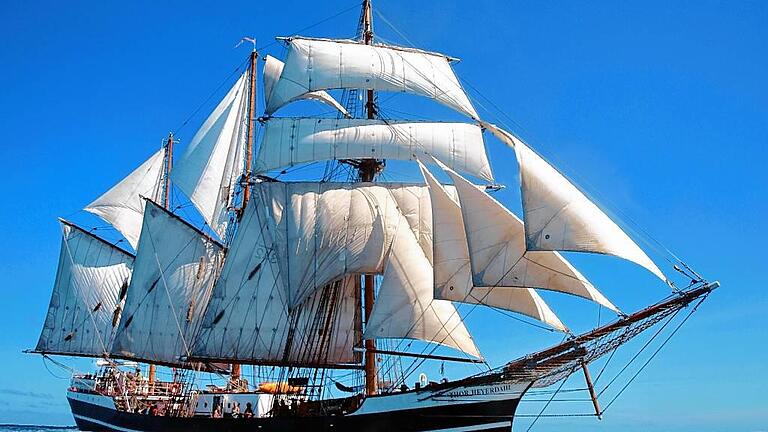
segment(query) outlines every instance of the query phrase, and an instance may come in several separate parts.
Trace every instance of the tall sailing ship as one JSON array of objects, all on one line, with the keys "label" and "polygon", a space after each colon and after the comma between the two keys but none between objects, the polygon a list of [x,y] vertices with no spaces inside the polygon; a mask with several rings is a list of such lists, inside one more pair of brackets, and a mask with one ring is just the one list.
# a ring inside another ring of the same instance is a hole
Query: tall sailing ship
[{"label": "tall sailing ship", "polygon": [[[125,239],[114,244],[63,218],[60,259],[48,313],[34,354],[99,358],[97,373],[74,374],[67,397],[79,429],[119,431],[510,431],[519,401],[531,389],[548,388],[581,373],[598,417],[602,413],[588,365],[654,326],[663,328],[683,310],[693,310],[719,284],[707,282],[682,262],[673,262],[667,270],[686,281],[679,289],[626,232],[584,193],[515,134],[481,119],[454,72],[452,56],[377,42],[373,34],[371,1],[362,2],[357,39],[341,40],[295,36],[277,39],[286,47],[284,62],[270,55],[263,58],[264,113],[257,111],[257,68],[260,58],[255,45],[245,70],[174,161],[175,137],[171,134],[159,151],[84,209],[112,225]],[[494,308],[563,333],[564,342],[497,366],[488,366],[463,319],[475,308]],[[647,269],[671,295],[639,312],[624,314],[562,255],[560,251],[614,255]],[[539,294],[540,289],[580,297],[616,314],[616,320],[578,335],[571,332]],[[380,110],[378,92],[403,92],[431,99],[469,118],[462,123],[387,118]],[[506,144],[508,154],[497,158],[510,165],[514,153],[519,169],[523,219],[497,202],[484,136]],[[461,378],[411,381],[424,362],[456,362],[480,364],[480,372]],[[302,99],[323,103],[333,114],[304,117],[278,117],[279,109]],[[412,183],[383,181],[386,160],[409,164],[420,171],[423,181]],[[317,162],[327,166],[320,180],[282,181],[285,174]],[[171,191],[183,192],[200,216],[181,217]],[[204,385],[207,377],[224,377],[221,384]],[[171,377],[158,379],[160,367]]]}]

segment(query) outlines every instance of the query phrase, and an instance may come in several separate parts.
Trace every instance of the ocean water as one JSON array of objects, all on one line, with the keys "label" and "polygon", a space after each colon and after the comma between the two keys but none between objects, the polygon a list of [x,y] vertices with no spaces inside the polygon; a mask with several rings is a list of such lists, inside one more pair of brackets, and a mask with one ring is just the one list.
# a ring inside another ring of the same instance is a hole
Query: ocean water
[{"label": "ocean water", "polygon": [[2,424],[0,427],[0,432],[58,432],[77,431],[78,429],[74,426],[56,426],[34,425],[24,425],[6,424]]}]

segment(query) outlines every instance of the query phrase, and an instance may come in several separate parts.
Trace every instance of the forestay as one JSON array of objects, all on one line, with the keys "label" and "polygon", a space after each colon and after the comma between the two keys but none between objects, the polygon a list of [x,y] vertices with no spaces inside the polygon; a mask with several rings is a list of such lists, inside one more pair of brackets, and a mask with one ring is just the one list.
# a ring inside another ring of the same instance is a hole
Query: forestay
[{"label": "forestay", "polygon": [[163,171],[163,165],[165,158],[165,150],[161,149],[153,155],[135,170],[97,199],[83,209],[94,214],[105,220],[121,233],[135,250],[139,240],[144,210],[144,201],[142,197],[146,197],[155,200],[160,198],[162,191],[161,179]]},{"label": "forestay", "polygon": [[66,221],[60,220],[63,235],[58,267],[52,295],[45,322],[35,351],[41,353],[101,357],[107,354],[120,313],[120,309],[129,281],[134,260],[132,255]]},{"label": "forestay", "polygon": [[[284,63],[268,54],[265,58],[265,62],[263,71],[265,103],[268,103],[275,85],[278,81],[284,67]],[[317,91],[313,92],[309,92],[297,97],[296,99],[304,99],[317,101],[325,104],[337,110],[346,117],[351,117],[345,108],[335,99],[331,95],[324,91]]]},{"label": "forestay", "polygon": [[363,158],[411,160],[429,155],[454,169],[491,182],[493,176],[486,152],[481,129],[475,125],[463,123],[449,123],[352,119],[274,118],[266,122],[263,136],[255,166],[255,172],[263,172],[315,161]]},{"label": "forestay", "polygon": [[545,251],[526,251],[524,224],[519,218],[489,195],[454,172],[446,168],[448,173],[454,181],[461,205],[460,209],[469,250],[474,285],[488,287],[522,287],[539,288],[571,294],[588,299],[617,312],[617,308],[609,301],[577,270],[557,252]]},{"label": "forestay", "polygon": [[532,289],[521,284],[510,286],[502,284],[487,285],[480,281],[476,283],[473,279],[473,269],[462,210],[444,187],[443,188],[422,164],[421,169],[429,188],[433,209],[434,267],[434,288],[435,298],[473,304],[480,304],[504,309],[523,314],[543,322],[561,331],[567,330],[560,320],[540,296]]},{"label": "forestay", "polygon": [[293,37],[287,40],[288,50],[283,71],[267,103],[265,114],[269,115],[307,92],[340,88],[359,88],[383,91],[406,92],[432,98],[476,120],[478,115],[458,81],[450,65],[450,59],[441,54],[393,46],[366,45],[350,40],[334,40]]},{"label": "forestay", "polygon": [[482,124],[502,141],[515,150],[520,167],[521,185],[525,226],[526,248],[532,251],[565,251],[588,252],[614,255],[633,262],[647,269],[665,282],[667,280],[660,270],[633,240],[596,205],[566,178],[520,140],[511,134],[491,124]]},{"label": "forestay", "polygon": [[[350,279],[341,284],[341,293],[338,287],[323,288],[310,295],[303,304],[294,308],[293,316],[289,313],[285,286],[278,263],[278,255],[273,238],[275,227],[268,210],[262,188],[256,187],[251,201],[245,210],[209,304],[200,333],[194,342],[193,357],[204,359],[229,360],[256,363],[278,363],[287,361],[308,364],[333,364],[354,362],[353,346],[356,340],[354,324],[356,309],[354,286]],[[300,342],[316,336],[311,330],[312,317],[328,312],[321,299],[330,295],[337,295],[335,318],[332,331],[324,333],[329,339],[325,342],[326,350],[322,356],[309,355],[308,347]],[[294,347],[285,348],[293,317],[293,331]]]},{"label": "forestay", "polygon": [[244,73],[214,110],[195,135],[184,153],[174,166],[172,177],[174,184],[185,193],[200,212],[209,226],[221,236],[225,233],[229,217],[229,210],[233,203],[236,183],[244,169],[244,148],[246,137],[248,118],[248,85],[247,73]]},{"label": "forestay", "polygon": [[480,359],[481,355],[456,309],[450,301],[433,299],[434,284],[431,265],[418,243],[405,218],[401,215],[397,230],[397,234],[387,258],[383,277],[373,310],[366,324],[365,338],[407,338],[432,342],[452,347]]},{"label": "forestay", "polygon": [[169,365],[184,364],[180,359],[190,354],[190,344],[199,329],[202,317],[209,300],[211,291],[223,259],[223,246],[171,213],[151,201],[147,201],[144,222],[132,279],[129,288],[124,312],[111,349],[113,356],[138,359]]}]

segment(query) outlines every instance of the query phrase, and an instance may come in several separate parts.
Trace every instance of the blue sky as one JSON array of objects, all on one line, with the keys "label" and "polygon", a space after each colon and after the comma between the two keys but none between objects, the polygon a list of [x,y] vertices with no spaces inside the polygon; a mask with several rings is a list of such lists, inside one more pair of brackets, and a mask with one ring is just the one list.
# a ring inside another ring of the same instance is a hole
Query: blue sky
[{"label": "blue sky", "polygon": [[[535,2],[486,0],[425,2],[378,0],[375,30],[382,41],[416,45],[462,58],[455,68],[479,106],[480,116],[508,125],[616,214],[632,220],[705,276],[724,284],[610,410],[604,420],[565,418],[540,421],[534,430],[659,431],[768,431],[768,333],[763,319],[768,311],[765,269],[768,135],[768,3],[756,1]],[[247,48],[232,48],[243,35],[255,35],[263,47],[276,35],[289,35],[344,10],[350,10],[303,33],[312,36],[353,37],[359,12],[354,1],[284,1],[275,3],[247,2],[2,2],[0,34],[0,127],[4,140],[0,152],[5,181],[0,184],[3,242],[0,252],[0,355],[5,371],[0,376],[0,422],[71,424],[64,396],[67,374],[20,350],[34,346],[47,306],[59,248],[58,216],[99,225],[78,210],[150,155],[169,131],[177,129],[247,56]],[[574,256],[572,261],[619,306],[630,312],[666,295],[666,288],[642,270],[608,257]],[[492,313],[475,313],[467,320],[487,358],[497,364],[556,341],[554,337]],[[498,181],[508,186],[497,197],[515,211],[520,208],[515,155],[490,139],[488,145]],[[592,304],[546,295],[563,319],[577,330],[593,326],[598,313]],[[398,96],[386,106],[429,118],[459,118],[431,102]],[[199,114],[178,132],[184,146],[203,119]],[[588,403],[554,408],[554,412],[589,412]],[[281,57],[280,45],[272,45],[264,52]],[[446,368],[457,377],[464,371],[452,365]],[[87,370],[89,362],[73,361],[73,365]]]}]

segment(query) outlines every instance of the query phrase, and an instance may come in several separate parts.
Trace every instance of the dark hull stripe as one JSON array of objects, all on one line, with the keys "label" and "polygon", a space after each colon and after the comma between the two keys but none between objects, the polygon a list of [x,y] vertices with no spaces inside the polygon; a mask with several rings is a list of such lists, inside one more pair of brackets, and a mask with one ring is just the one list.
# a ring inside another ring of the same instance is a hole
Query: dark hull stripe
[{"label": "dark hull stripe", "polygon": [[369,432],[430,431],[434,432],[511,431],[512,420],[519,400],[515,399],[405,410],[382,413],[345,416],[256,418],[246,419],[195,417],[187,418],[175,417],[155,417],[141,414],[129,413],[73,399],[68,399],[78,427],[86,431],[147,432],[309,432]]}]

